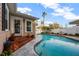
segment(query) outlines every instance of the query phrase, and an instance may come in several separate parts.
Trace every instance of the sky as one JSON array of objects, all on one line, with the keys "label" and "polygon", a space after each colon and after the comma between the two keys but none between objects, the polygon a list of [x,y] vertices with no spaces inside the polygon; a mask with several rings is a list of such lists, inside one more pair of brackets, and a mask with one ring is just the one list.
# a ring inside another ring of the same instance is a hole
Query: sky
[{"label": "sky", "polygon": [[45,19],[45,23],[46,25],[54,23],[58,23],[62,26],[65,27],[65,24],[67,26],[68,25],[69,27],[69,22],[73,21],[77,19],[79,19],[79,3],[17,3],[17,11],[23,13],[34,16],[34,17],[38,17],[40,22],[42,19],[42,12],[44,12],[44,10],[47,14]]}]

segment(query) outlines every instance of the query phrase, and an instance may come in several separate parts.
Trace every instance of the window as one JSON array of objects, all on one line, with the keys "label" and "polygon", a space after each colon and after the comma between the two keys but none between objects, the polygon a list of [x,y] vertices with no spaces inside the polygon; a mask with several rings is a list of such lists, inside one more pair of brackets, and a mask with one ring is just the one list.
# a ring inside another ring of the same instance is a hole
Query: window
[{"label": "window", "polygon": [[27,30],[27,31],[31,31],[31,21],[27,21],[27,28],[26,26]]},{"label": "window", "polygon": [[7,4],[3,3],[2,4],[2,30],[4,31],[8,30],[8,26],[9,22],[8,24],[9,20],[9,12]]},{"label": "window", "polygon": [[14,21],[15,29],[15,33],[20,33],[20,20],[16,20]]}]

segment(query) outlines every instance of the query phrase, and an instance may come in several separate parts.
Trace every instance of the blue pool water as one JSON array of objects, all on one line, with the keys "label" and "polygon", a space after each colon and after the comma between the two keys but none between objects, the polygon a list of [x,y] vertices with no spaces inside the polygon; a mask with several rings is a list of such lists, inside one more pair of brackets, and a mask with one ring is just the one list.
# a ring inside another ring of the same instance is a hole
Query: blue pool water
[{"label": "blue pool water", "polygon": [[39,35],[42,37],[42,41],[35,46],[35,50],[38,55],[43,56],[79,56],[79,41],[77,41],[73,39],[59,36],[43,35]]}]

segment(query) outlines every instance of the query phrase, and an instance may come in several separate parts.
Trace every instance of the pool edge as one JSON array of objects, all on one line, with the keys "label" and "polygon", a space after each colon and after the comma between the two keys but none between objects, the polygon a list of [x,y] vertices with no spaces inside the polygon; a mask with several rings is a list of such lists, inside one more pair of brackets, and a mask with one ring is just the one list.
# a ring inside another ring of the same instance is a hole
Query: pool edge
[{"label": "pool edge", "polygon": [[36,52],[35,48],[39,43],[43,41],[44,40],[41,40],[39,41],[35,44],[33,49],[34,49],[35,54],[37,54],[37,56],[41,56]]}]

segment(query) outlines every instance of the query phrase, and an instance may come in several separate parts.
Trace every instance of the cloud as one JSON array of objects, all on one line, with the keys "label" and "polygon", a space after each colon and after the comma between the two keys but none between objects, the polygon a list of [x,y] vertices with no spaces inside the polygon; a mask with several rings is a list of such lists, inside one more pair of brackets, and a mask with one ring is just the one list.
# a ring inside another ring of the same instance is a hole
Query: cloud
[{"label": "cloud", "polygon": [[54,16],[60,16],[68,20],[72,20],[79,19],[79,15],[76,15],[74,12],[73,14],[74,8],[67,7],[59,8],[59,7],[56,9],[54,9],[54,13],[51,14]]},{"label": "cloud", "polygon": [[68,6],[61,6],[60,4],[56,3],[51,3],[47,2],[47,3],[42,2],[41,5],[44,6],[45,10],[47,8],[51,8],[53,10],[51,14],[54,16],[59,16],[63,17],[63,18],[71,21],[72,20],[79,19],[79,15],[77,15],[73,12],[74,10],[75,9]]},{"label": "cloud", "polygon": [[[61,3],[78,3],[79,1],[79,0],[52,0],[54,1],[50,0],[9,0],[8,2],[11,3],[36,3],[45,2],[48,3],[46,2],[54,3],[52,2]],[[7,3],[7,1],[5,0],[0,0],[0,2],[4,3],[5,1]]]},{"label": "cloud", "polygon": [[30,13],[32,11],[32,9],[25,7],[18,7],[17,10],[19,12],[30,15],[29,11]]},{"label": "cloud", "polygon": [[[39,3],[51,4],[56,3],[78,3],[79,1],[79,0],[52,0],[54,1],[49,0],[38,0],[38,1],[37,0],[36,0],[37,2],[38,4],[38,2],[39,1]],[[33,0],[33,2],[34,2],[34,1]]]},{"label": "cloud", "polygon": [[40,4],[44,6],[46,8],[57,8],[59,4],[58,4],[54,2],[50,3],[52,2],[49,0],[42,0]]}]

